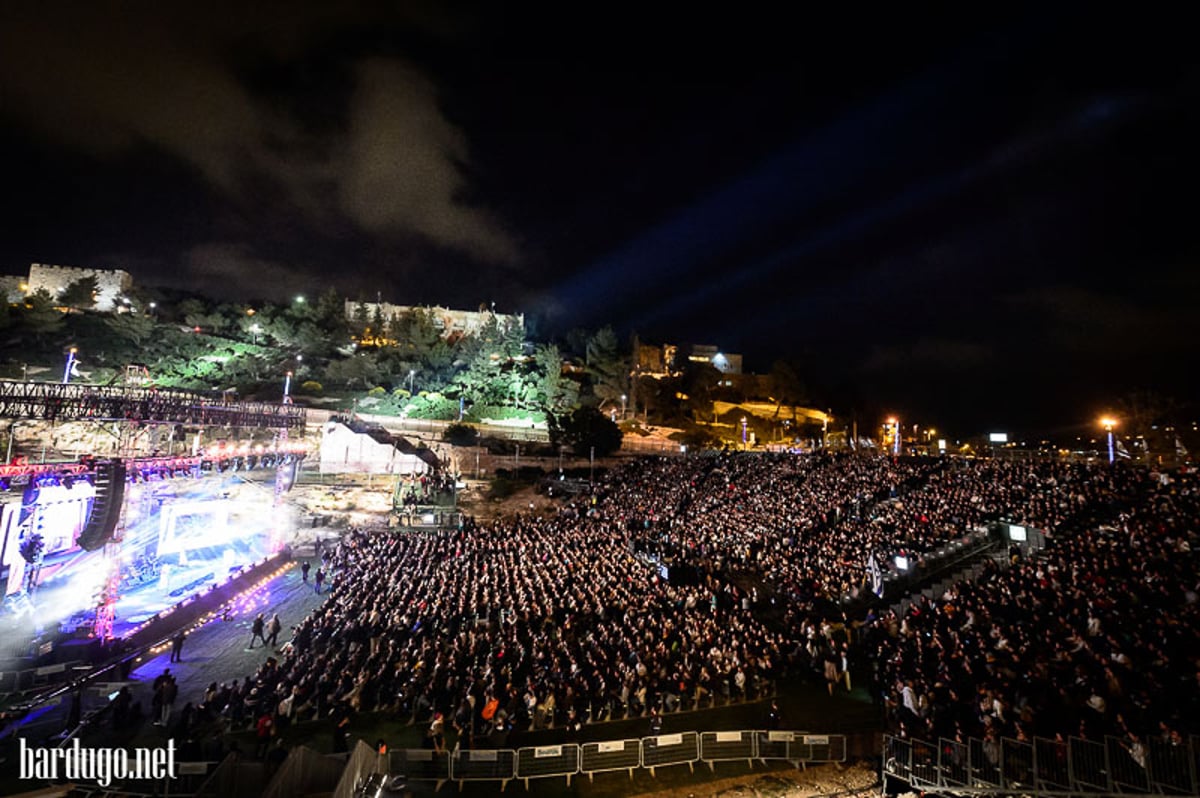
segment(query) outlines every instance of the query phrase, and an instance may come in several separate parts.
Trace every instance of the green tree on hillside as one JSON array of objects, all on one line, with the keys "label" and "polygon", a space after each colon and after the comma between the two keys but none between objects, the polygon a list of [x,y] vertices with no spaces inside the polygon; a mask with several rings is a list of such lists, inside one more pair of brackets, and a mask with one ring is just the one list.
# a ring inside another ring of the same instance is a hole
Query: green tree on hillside
[{"label": "green tree on hillside", "polygon": [[448,353],[448,346],[443,339],[441,333],[434,320],[432,312],[426,309],[414,308],[400,314],[390,323],[389,330],[391,336],[396,342],[396,346],[406,359],[414,364],[418,371],[427,372],[434,372],[433,361],[444,359]]},{"label": "green tree on hillside", "polygon": [[722,377],[721,372],[708,362],[696,363],[690,361],[685,365],[681,380],[681,391],[688,398],[682,402],[684,410],[689,413],[694,420],[700,421],[709,420],[713,412],[713,394]]},{"label": "green tree on hillside", "polygon": [[359,301],[355,307],[352,315],[353,327],[356,336],[362,336],[370,322],[369,311],[365,302]]},{"label": "green tree on hillside", "polygon": [[607,456],[620,448],[623,436],[619,427],[597,409],[592,407],[580,407],[559,423],[552,426],[552,440],[569,445],[578,456],[589,456],[594,448],[595,455],[599,457]]},{"label": "green tree on hillside", "polygon": [[72,282],[63,290],[59,298],[62,305],[68,308],[83,310],[90,309],[95,306],[95,300],[98,287],[98,281],[95,275],[90,275]]},{"label": "green tree on hillside", "polygon": [[629,388],[629,365],[627,359],[620,354],[617,338],[611,327],[604,327],[596,332],[588,341],[586,349],[587,353],[586,369],[591,381],[592,391],[601,404],[621,404],[621,395],[627,395]]},{"label": "green tree on hillside", "polygon": [[562,375],[562,357],[557,347],[553,344],[544,344],[535,348],[534,359],[542,403],[548,415],[553,414],[561,414],[572,410],[578,405],[578,385],[572,380]]},{"label": "green tree on hillside", "polygon": [[134,313],[111,314],[104,317],[104,327],[116,338],[127,341],[136,346],[141,344],[153,334],[156,325],[150,317]]},{"label": "green tree on hillside", "polygon": [[179,302],[176,309],[179,319],[186,321],[189,316],[194,316],[207,313],[208,307],[207,303],[197,298],[192,297]]},{"label": "green tree on hillside", "polygon": [[40,342],[44,337],[62,331],[64,324],[63,313],[57,309],[54,298],[44,289],[39,290],[27,296],[20,315],[21,325]]},{"label": "green tree on hillside", "polygon": [[806,391],[797,371],[793,365],[785,361],[778,360],[773,363],[769,376],[768,381],[772,397],[776,403],[775,418],[779,416],[780,408],[785,406],[793,409],[807,400]]},{"label": "green tree on hillside", "polygon": [[347,327],[347,322],[345,310],[345,298],[334,288],[329,288],[319,296],[315,308],[315,322],[324,330],[330,333],[344,331]]},{"label": "green tree on hillside", "polygon": [[359,352],[349,357],[332,361],[324,370],[325,384],[342,385],[352,388],[359,387],[368,389],[378,384],[380,373],[376,360],[368,353]]},{"label": "green tree on hillside", "polygon": [[493,315],[476,335],[465,337],[459,345],[461,369],[452,380],[460,395],[472,404],[499,406],[513,404],[520,405],[526,400],[526,394],[522,389],[525,382],[522,362],[523,338],[519,327],[509,322],[501,325]]}]

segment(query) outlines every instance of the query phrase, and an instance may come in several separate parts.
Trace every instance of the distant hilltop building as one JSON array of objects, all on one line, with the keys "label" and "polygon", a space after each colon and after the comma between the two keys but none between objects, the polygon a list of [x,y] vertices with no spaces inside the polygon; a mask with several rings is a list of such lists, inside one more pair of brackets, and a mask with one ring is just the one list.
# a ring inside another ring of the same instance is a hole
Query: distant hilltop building
[{"label": "distant hilltop building", "polygon": [[[673,344],[654,345],[638,343],[634,355],[634,373],[638,375],[659,378],[677,375],[684,364],[679,361],[680,347]],[[724,375],[741,375],[743,368],[743,358],[741,354],[723,352],[718,347],[710,345],[693,345],[686,348],[686,361],[698,363],[709,363]]]},{"label": "distant hilltop building", "polygon": [[636,346],[634,362],[634,372],[639,375],[660,378],[672,376],[676,371],[676,358],[678,346],[671,344],[656,345],[650,344],[644,344],[639,342]]},{"label": "distant hilltop building", "polygon": [[738,375],[742,373],[743,358],[742,354],[728,353],[719,350],[717,346],[703,345],[693,345],[687,359],[692,362],[710,362],[720,373],[728,375]]},{"label": "distant hilltop building", "polygon": [[430,313],[443,338],[450,338],[476,334],[494,317],[499,325],[514,324],[520,329],[524,330],[524,314],[499,314],[489,310],[472,311],[456,310],[438,306],[405,306],[384,302],[358,302],[347,300],[345,304],[346,318],[352,320],[362,317],[363,312],[368,322],[375,320],[377,313],[388,325],[407,312],[421,310]]},{"label": "distant hilltop building", "polygon": [[30,267],[28,276],[0,276],[0,287],[10,303],[22,302],[27,295],[44,290],[53,297],[57,297],[71,284],[93,276],[97,283],[94,309],[101,311],[111,311],[115,309],[120,297],[132,289],[134,283],[130,274],[122,270],[104,270],[33,263]]}]

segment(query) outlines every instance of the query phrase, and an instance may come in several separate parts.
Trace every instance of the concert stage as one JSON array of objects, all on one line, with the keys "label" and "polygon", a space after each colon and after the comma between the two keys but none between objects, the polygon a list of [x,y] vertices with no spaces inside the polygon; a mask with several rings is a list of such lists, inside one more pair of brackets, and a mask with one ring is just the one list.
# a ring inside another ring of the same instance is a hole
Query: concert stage
[{"label": "concert stage", "polygon": [[[296,530],[295,509],[279,499],[281,458],[269,468],[226,463],[224,468],[195,469],[143,468],[144,461],[130,461],[130,477],[124,482],[120,520],[109,541],[90,551],[82,546],[85,530],[99,503],[100,484],[80,475],[41,477],[21,494],[10,492],[0,515],[0,590],[6,595],[0,619],[0,671],[93,659],[101,639],[139,646],[164,630],[187,626],[244,588],[244,583],[274,572],[283,560],[281,552]],[[35,536],[42,541],[41,561],[35,569],[22,555],[28,541]],[[300,456],[288,457],[285,489],[291,486]],[[112,619],[103,625],[102,614]]]}]

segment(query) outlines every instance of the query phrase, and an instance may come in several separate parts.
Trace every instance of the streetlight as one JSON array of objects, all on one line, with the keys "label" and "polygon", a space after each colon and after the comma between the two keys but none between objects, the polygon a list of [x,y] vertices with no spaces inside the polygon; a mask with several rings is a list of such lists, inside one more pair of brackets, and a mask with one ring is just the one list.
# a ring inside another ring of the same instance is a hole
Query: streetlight
[{"label": "streetlight", "polygon": [[621,416],[623,421],[626,417],[627,395],[623,394],[621,395],[622,407],[622,412]]},{"label": "streetlight", "polygon": [[148,305],[152,318],[156,318],[156,312],[157,302],[150,301]]},{"label": "streetlight", "polygon": [[68,352],[62,383],[64,385],[68,384],[72,375],[73,368],[77,361],[76,357],[77,349],[76,347],[71,347]]},{"label": "streetlight", "polygon": [[283,393],[283,404],[291,404],[290,395],[290,386],[293,374],[293,371],[286,371],[285,382]]},{"label": "streetlight", "polygon": [[901,451],[901,430],[899,420],[894,417],[889,417],[887,421],[893,432],[893,451],[894,455],[899,455]]},{"label": "streetlight", "polygon": [[411,397],[413,393],[414,383],[415,370],[411,369],[408,374],[409,382],[409,393]]},{"label": "streetlight", "polygon": [[258,341],[258,336],[262,329],[259,324],[256,323],[250,326],[249,330],[252,334],[253,338],[253,342],[256,346]]},{"label": "streetlight", "polygon": [[742,416],[740,420],[742,429],[742,441],[744,451],[747,447],[747,420],[746,416]]},{"label": "streetlight", "polygon": [[1109,416],[1105,416],[1100,419],[1100,424],[1106,431],[1107,435],[1108,457],[1108,461],[1111,465],[1115,459],[1115,443],[1113,430],[1117,423],[1117,420]]}]

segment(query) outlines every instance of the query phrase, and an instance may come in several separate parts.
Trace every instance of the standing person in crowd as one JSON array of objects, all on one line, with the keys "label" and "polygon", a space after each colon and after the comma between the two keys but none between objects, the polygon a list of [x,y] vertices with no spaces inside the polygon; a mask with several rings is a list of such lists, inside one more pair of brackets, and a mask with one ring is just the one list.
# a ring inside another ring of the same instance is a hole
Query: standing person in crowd
[{"label": "standing person in crowd", "polygon": [[649,735],[652,736],[659,736],[662,732],[663,724],[663,720],[656,707],[651,709],[648,727]]},{"label": "standing person in crowd", "polygon": [[256,745],[255,757],[263,760],[269,747],[271,738],[275,734],[274,727],[274,721],[268,708],[264,707],[256,721],[255,726],[257,744]]},{"label": "standing person in crowd", "polygon": [[264,646],[267,645],[264,633],[265,622],[263,613],[259,613],[254,620],[252,624],[252,637],[250,645],[250,649],[254,649],[254,644],[256,640],[262,640]]},{"label": "standing person in crowd", "polygon": [[838,670],[838,661],[835,654],[831,651],[826,651],[824,658],[824,676],[827,683],[828,692],[830,696],[834,695],[835,688],[841,677]]},{"label": "standing person in crowd", "polygon": [[263,644],[273,647],[277,645],[278,636],[283,627],[280,619],[278,613],[274,613],[267,628],[268,634]]},{"label": "standing person in crowd", "polygon": [[181,652],[186,637],[186,631],[180,630],[172,639],[172,649],[169,662],[182,662]]},{"label": "standing person in crowd", "polygon": [[346,753],[349,749],[348,745],[349,727],[353,713],[349,703],[340,700],[333,710],[333,753]]},{"label": "standing person in crowd", "polygon": [[304,560],[301,565],[302,581],[306,584],[308,583],[310,568],[311,570],[311,564],[308,560]]},{"label": "standing person in crowd", "polygon": [[779,730],[782,725],[782,714],[777,700],[772,700],[770,708],[767,715],[766,726],[767,730]]},{"label": "standing person in crowd", "polygon": [[169,723],[174,703],[178,695],[178,686],[174,676],[171,676],[163,682],[161,700],[161,716],[159,725],[166,727]]},{"label": "standing person in crowd", "polygon": [[427,737],[430,747],[437,753],[442,753],[445,749],[444,724],[443,716],[441,712],[435,712],[429,728],[427,732]]}]

